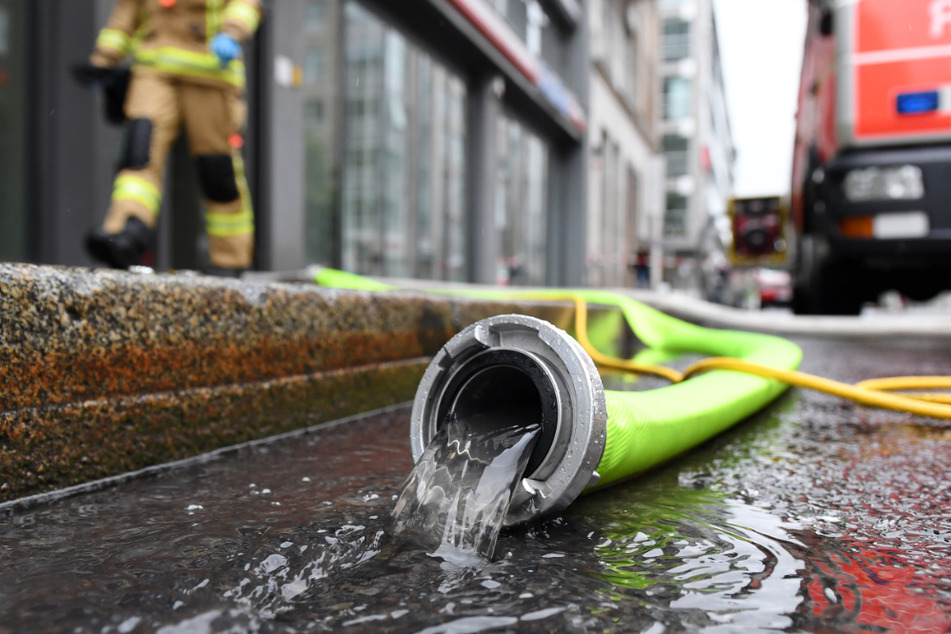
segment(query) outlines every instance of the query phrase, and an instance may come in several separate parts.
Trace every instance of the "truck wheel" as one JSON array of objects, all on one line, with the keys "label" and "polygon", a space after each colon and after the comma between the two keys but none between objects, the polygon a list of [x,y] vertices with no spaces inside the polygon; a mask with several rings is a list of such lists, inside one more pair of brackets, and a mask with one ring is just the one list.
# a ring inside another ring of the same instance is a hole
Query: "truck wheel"
[{"label": "truck wheel", "polygon": [[823,266],[819,271],[814,285],[816,310],[816,314],[835,315],[859,315],[865,298],[864,290],[866,285],[862,282],[860,270],[846,265],[837,264]]},{"label": "truck wheel", "polygon": [[819,314],[819,299],[817,295],[817,273],[822,266],[812,234],[815,227],[814,214],[814,206],[816,198],[816,185],[811,176],[819,163],[817,147],[813,143],[808,151],[806,168],[802,185],[802,225],[797,243],[795,263],[793,273],[793,295],[791,305],[794,314],[805,315]]},{"label": "truck wheel", "polygon": [[897,289],[911,300],[917,302],[925,302],[931,300],[941,292],[944,288],[940,281],[949,279],[949,271],[924,273],[919,275],[924,278],[927,274],[927,279],[922,279],[907,281],[902,285],[896,285]]},{"label": "truck wheel", "polygon": [[810,235],[800,236],[796,252],[796,260],[793,275],[793,286],[792,309],[794,314],[805,315],[816,314],[818,307],[815,284],[816,284],[816,272],[819,265],[815,251],[814,243]]},{"label": "truck wheel", "polygon": [[861,311],[867,285],[862,278],[861,269],[842,262],[832,263],[818,255],[813,238],[803,235],[799,244],[793,289],[792,309],[795,314],[804,315],[858,315]]},{"label": "truck wheel", "polygon": [[801,315],[807,315],[814,314],[812,308],[814,300],[808,289],[795,283],[793,289],[791,308],[794,314]]}]

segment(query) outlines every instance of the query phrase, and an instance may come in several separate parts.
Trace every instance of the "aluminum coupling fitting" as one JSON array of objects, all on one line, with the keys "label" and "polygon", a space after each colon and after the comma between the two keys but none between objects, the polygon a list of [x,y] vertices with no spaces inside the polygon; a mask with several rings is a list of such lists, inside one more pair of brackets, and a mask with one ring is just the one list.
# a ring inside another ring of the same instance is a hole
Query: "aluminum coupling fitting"
[{"label": "aluminum coupling fitting", "polygon": [[538,424],[542,428],[521,483],[513,496],[505,521],[507,526],[561,510],[569,505],[584,489],[597,483],[599,476],[596,469],[604,451],[607,416],[603,384],[592,359],[575,339],[549,322],[527,315],[510,314],[494,316],[474,323],[453,337],[437,354],[424,373],[414,400],[411,417],[410,437],[413,460],[417,461],[442,424],[452,415],[461,418],[469,416],[497,419],[500,427],[513,424],[513,418],[526,425]]}]

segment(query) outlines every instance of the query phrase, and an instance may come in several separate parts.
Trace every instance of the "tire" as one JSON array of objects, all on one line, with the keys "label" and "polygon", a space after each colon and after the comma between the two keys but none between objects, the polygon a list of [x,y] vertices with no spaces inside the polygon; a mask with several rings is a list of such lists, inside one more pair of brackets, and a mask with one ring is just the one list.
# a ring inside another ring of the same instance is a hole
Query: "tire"
[{"label": "tire", "polygon": [[796,264],[793,276],[793,287],[792,310],[796,315],[808,315],[817,314],[818,304],[815,288],[816,268],[818,264],[815,252],[814,243],[811,236],[806,235],[799,238],[796,253]]},{"label": "tire", "polygon": [[817,199],[817,185],[813,180],[812,175],[819,163],[818,149],[814,146],[809,149],[807,168],[803,185],[803,234],[799,238],[794,275],[792,309],[796,315],[859,315],[870,286],[861,268],[846,262],[833,262],[825,250],[821,253],[813,236],[819,229],[815,216],[815,207]]},{"label": "tire", "polygon": [[831,262],[817,253],[814,239],[810,236],[803,236],[800,240],[793,289],[792,311],[797,315],[859,315],[869,287],[861,269],[846,262]]},{"label": "tire", "polygon": [[814,145],[809,148],[806,168],[802,186],[802,222],[801,233],[798,237],[793,275],[793,295],[791,305],[794,314],[801,315],[818,314],[819,303],[815,287],[817,271],[821,264],[818,260],[813,233],[815,227],[813,206],[816,198],[816,186],[812,178],[812,174],[819,162],[817,149]]},{"label": "tire", "polygon": [[833,266],[827,264],[818,271],[816,282],[816,295],[815,300],[816,314],[833,315],[860,315],[864,298],[866,286],[861,279],[862,272],[854,267],[838,264]]},{"label": "tire", "polygon": [[912,281],[907,281],[902,285],[896,284],[897,290],[906,296],[911,300],[917,302],[925,302],[931,300],[943,290],[943,286],[939,281],[947,280],[951,276],[951,272],[947,271],[931,271],[926,273],[925,272],[917,273],[919,277],[923,278],[927,275],[927,279],[919,279]]}]

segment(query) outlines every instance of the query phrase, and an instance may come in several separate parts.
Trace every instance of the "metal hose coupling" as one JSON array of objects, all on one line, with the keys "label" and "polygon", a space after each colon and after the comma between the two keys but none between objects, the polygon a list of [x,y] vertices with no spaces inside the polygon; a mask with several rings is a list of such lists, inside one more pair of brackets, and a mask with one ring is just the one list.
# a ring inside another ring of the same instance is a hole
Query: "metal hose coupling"
[{"label": "metal hose coupling", "polygon": [[591,358],[575,339],[549,322],[526,315],[509,314],[494,316],[474,323],[456,335],[440,350],[426,370],[418,388],[412,408],[410,434],[413,459],[417,461],[442,424],[451,416],[497,420],[499,428],[514,424],[541,425],[540,434],[522,480],[512,499],[505,521],[508,526],[566,508],[586,487],[595,485],[600,477],[596,469],[604,451],[607,417],[603,383]]}]

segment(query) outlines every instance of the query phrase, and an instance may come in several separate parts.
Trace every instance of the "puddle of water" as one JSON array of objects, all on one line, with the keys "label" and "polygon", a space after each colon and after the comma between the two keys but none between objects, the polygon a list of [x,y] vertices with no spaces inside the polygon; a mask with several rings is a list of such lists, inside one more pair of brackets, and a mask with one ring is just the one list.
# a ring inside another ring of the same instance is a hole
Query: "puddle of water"
[{"label": "puddle of water", "polygon": [[[499,532],[495,560],[463,568],[429,556],[427,549],[389,537],[390,515],[411,465],[407,407],[231,454],[111,488],[0,517],[0,631],[118,632],[321,631],[472,632],[495,631],[587,632],[736,631],[947,631],[951,625],[951,437],[946,428],[897,413],[868,410],[817,393],[796,391],[742,425],[644,477],[582,497],[560,515]],[[825,340],[805,343],[805,370],[848,381],[884,374],[951,374],[951,350],[940,345],[906,346],[884,341],[863,347]]]},{"label": "puddle of water", "polygon": [[423,452],[403,486],[393,511],[393,535],[411,539],[429,552],[457,565],[478,565],[482,559],[491,560],[513,494],[524,473],[540,429],[539,425],[523,426],[516,424],[499,428],[498,421],[481,416],[472,416],[462,419],[452,417],[443,424]]}]

